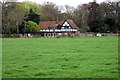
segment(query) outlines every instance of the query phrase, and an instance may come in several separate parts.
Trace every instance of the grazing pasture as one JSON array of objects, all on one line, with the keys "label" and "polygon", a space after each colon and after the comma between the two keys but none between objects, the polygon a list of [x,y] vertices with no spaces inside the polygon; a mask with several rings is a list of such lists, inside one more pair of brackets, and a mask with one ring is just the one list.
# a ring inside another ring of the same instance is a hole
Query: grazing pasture
[{"label": "grazing pasture", "polygon": [[118,37],[76,37],[74,38],[9,38],[3,39],[3,53],[2,51],[3,59],[3,74],[2,72],[3,78],[117,78],[118,76]]}]

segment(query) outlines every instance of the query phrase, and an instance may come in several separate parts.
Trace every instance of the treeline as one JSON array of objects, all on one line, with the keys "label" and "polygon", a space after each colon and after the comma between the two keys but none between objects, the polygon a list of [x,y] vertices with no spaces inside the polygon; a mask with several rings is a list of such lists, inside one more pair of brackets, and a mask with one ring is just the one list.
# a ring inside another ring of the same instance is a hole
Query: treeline
[{"label": "treeline", "polygon": [[3,2],[1,3],[2,7],[2,33],[5,34],[15,34],[24,33],[28,33],[36,31],[38,31],[40,27],[39,26],[40,16],[39,17],[40,13],[40,8],[41,10],[40,6],[39,6],[35,3],[28,1],[23,2],[21,3],[17,2],[13,2],[12,0],[8,2]]},{"label": "treeline", "polygon": [[91,2],[87,4],[78,5],[78,7],[77,8],[67,5],[61,7],[56,5],[56,4],[50,2],[50,3],[48,2],[41,5],[38,4],[33,2],[28,1],[20,2],[22,3],[16,2],[14,2],[11,0],[8,2],[1,2],[2,7],[2,33],[5,34],[16,34],[23,33],[21,34],[35,32],[40,30],[39,23],[39,21],[56,21],[68,19],[72,19],[80,29],[80,32],[93,32],[98,33],[96,32],[104,33],[108,33],[112,32],[116,33],[120,31],[120,1],[116,2],[104,2],[99,4],[95,2]]}]

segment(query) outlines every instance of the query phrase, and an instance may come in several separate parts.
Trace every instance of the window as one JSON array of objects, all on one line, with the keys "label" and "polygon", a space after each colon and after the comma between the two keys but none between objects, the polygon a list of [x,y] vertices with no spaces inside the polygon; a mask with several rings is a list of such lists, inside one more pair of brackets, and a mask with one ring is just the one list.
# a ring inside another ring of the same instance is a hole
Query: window
[{"label": "window", "polygon": [[69,22],[64,22],[63,26],[71,26],[67,23]]},{"label": "window", "polygon": [[61,28],[64,29],[64,27]]}]

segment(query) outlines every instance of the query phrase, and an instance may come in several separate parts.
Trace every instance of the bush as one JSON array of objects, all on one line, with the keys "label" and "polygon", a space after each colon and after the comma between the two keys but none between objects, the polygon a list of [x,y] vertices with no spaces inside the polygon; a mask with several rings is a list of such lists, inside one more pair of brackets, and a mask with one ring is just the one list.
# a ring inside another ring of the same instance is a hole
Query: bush
[{"label": "bush", "polygon": [[2,34],[2,37],[5,38],[18,38],[19,36],[19,34]]},{"label": "bush", "polygon": [[5,38],[10,38],[11,36],[11,34],[3,34],[2,37]]},{"label": "bush", "polygon": [[26,29],[24,30],[28,33],[36,32],[40,30],[39,25],[36,25],[38,24],[32,21],[29,21],[25,23],[26,25]]}]

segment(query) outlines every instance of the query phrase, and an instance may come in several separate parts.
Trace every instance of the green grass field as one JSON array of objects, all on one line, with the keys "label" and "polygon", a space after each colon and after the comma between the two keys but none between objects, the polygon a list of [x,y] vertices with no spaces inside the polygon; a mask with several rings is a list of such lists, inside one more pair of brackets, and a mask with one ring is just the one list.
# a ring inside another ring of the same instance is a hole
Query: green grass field
[{"label": "green grass field", "polygon": [[25,38],[7,39],[3,39],[3,53],[2,51],[3,59],[3,78],[118,78],[118,37],[81,37],[77,38]]}]

